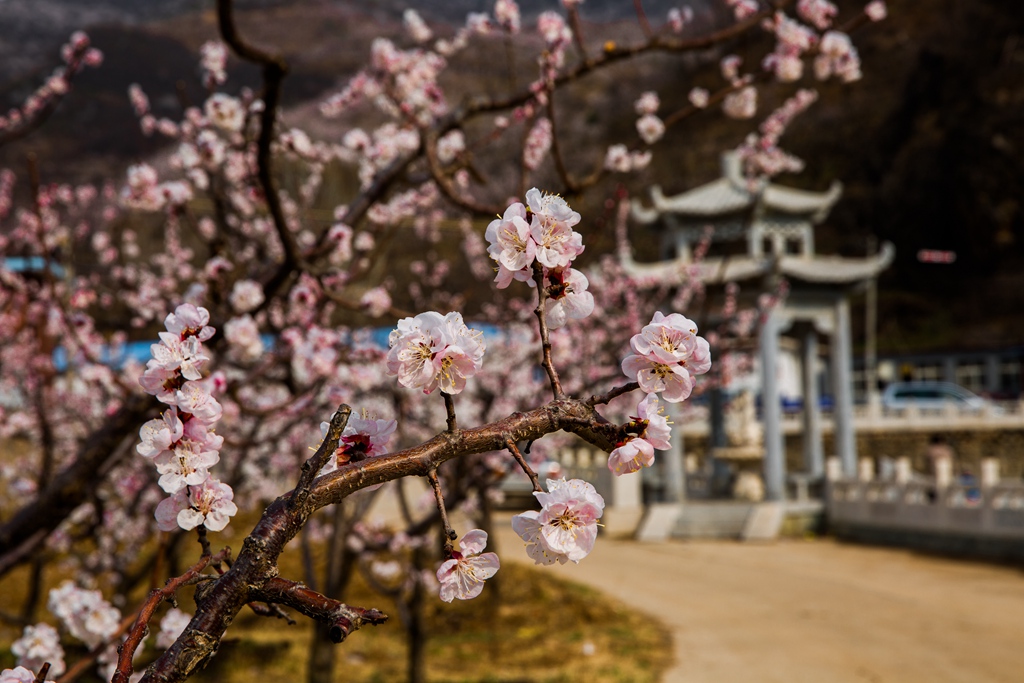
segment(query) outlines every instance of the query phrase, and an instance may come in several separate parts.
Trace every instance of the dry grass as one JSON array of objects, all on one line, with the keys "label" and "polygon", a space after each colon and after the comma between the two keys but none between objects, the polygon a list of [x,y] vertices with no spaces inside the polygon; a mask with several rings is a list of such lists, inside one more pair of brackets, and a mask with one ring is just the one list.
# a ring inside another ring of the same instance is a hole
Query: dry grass
[{"label": "dry grass", "polygon": [[[435,600],[427,606],[427,680],[439,682],[545,682],[574,681],[640,682],[657,680],[670,661],[670,637],[663,627],[586,587],[558,580],[518,565],[506,564],[499,573],[500,584],[488,587],[479,599],[448,605]],[[274,680],[301,680],[305,675],[311,626],[303,623],[292,627],[245,614],[233,625],[216,659],[196,680],[223,683],[240,683],[258,678]],[[400,623],[395,622],[359,631],[340,647],[335,679],[363,683],[405,680],[406,648]],[[357,584],[348,599],[355,604],[381,605],[381,600]],[[593,645],[593,655],[584,654]]]},{"label": "dry grass", "polygon": [[[507,562],[476,600],[446,604],[428,597],[426,609],[426,653],[428,680],[435,682],[555,682],[562,681],[643,682],[657,681],[671,658],[670,635],[662,625],[586,587],[557,579],[543,572]],[[195,680],[222,683],[241,683],[259,679],[301,681],[305,676],[313,624],[299,615],[294,627],[275,619],[260,618],[245,609],[230,628],[215,659]],[[386,625],[359,630],[339,647],[335,680],[357,683],[405,680],[407,650],[402,626],[392,602],[372,593],[357,576],[345,598],[351,604],[382,609],[392,617]],[[0,611],[10,615],[19,612],[29,574],[23,566],[0,580]],[[6,624],[0,624],[0,668],[14,666],[9,644],[20,632]],[[282,555],[282,576],[301,577],[294,551]],[[53,564],[44,575],[47,589],[70,577]],[[236,522],[237,531],[220,540],[239,548],[244,524]],[[181,609],[195,610],[189,590],[178,595]],[[158,654],[150,640],[149,646],[137,662],[148,662]],[[36,619],[55,622],[45,609],[45,599]],[[150,630],[156,632],[161,611]],[[80,655],[68,651],[70,663]],[[186,557],[193,548],[185,542]]]}]

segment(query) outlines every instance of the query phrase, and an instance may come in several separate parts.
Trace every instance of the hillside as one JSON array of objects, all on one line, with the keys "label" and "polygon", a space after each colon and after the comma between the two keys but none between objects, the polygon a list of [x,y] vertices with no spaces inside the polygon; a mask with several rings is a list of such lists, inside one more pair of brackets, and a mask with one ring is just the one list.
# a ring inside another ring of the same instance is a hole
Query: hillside
[{"label": "hillside", "polygon": [[[893,2],[888,21],[863,29],[855,38],[863,59],[865,79],[850,87],[823,86],[821,100],[793,126],[783,143],[807,162],[806,172],[780,180],[798,187],[822,189],[834,178],[844,181],[846,192],[818,236],[819,250],[862,255],[870,237],[895,242],[898,259],[880,284],[880,350],[884,352],[1024,344],[1024,80],[1024,13],[1003,0]],[[107,57],[102,69],[87,72],[56,116],[32,138],[0,149],[0,165],[23,169],[26,151],[37,152],[45,180],[102,179],[157,151],[157,143],[138,134],[125,95],[128,83],[141,82],[159,114],[178,115],[182,100],[195,102],[204,97],[195,77],[195,50],[216,31],[207,3],[185,0],[160,5],[113,0],[88,4],[88,12],[69,0],[42,3],[8,0],[0,5],[0,23],[15,27],[16,39],[0,49],[21,56],[2,62],[0,101],[16,102],[53,66],[56,50],[72,25],[91,24],[90,35]],[[406,4],[390,0],[369,3],[309,2],[241,2],[243,31],[286,52],[293,67],[284,92],[290,124],[306,122],[312,108],[305,104],[337,86],[363,62],[373,35],[399,32],[398,13]],[[653,80],[666,112],[681,104],[691,86],[718,84],[717,60],[723,51],[683,61],[656,55],[585,80],[571,89],[562,128],[587,151],[571,161],[581,174],[598,161],[609,137],[628,140],[633,134],[632,99],[639,93],[637,73]],[[632,194],[642,197],[655,182],[671,194],[716,178],[719,150],[737,145],[752,126],[708,111],[683,128],[670,130],[650,170],[628,182]],[[588,32],[621,37],[636,34],[628,22],[601,23],[632,14],[632,2],[587,0]],[[453,63],[454,85],[493,82],[497,66],[483,45]],[[915,253],[921,248],[954,250],[958,258],[953,265],[918,264]],[[466,0],[435,5],[452,21],[491,4]],[[234,63],[231,84],[256,84],[256,70]],[[760,46],[755,39],[727,47],[740,54],[755,54]],[[645,3],[652,17],[661,17],[672,3]],[[523,3],[526,16],[556,2]],[[589,198],[596,216],[607,185]],[[317,122],[326,135],[333,129]],[[179,79],[186,87],[175,95]],[[762,114],[774,102],[762,102]]]}]

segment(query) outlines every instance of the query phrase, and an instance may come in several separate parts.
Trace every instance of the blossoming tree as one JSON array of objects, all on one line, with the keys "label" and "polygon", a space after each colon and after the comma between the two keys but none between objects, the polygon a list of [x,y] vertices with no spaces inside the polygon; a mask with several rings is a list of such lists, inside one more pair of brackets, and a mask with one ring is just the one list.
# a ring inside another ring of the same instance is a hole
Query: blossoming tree
[{"label": "blossoming tree", "polygon": [[[453,528],[446,513],[453,501],[482,495],[501,472],[498,457],[529,475],[540,508],[512,518],[528,554],[539,564],[580,562],[594,546],[604,501],[591,484],[577,479],[539,481],[526,447],[563,431],[609,453],[608,467],[619,477],[649,466],[672,437],[661,403],[685,401],[711,365],[711,345],[683,313],[657,311],[657,298],[686,302],[687,294],[626,278],[611,260],[586,274],[575,265],[585,248],[588,221],[567,202],[613,175],[643,170],[666,131],[713,104],[737,119],[755,116],[760,85],[798,81],[809,61],[817,77],[857,80],[860,64],[847,32],[886,13],[877,0],[839,29],[829,0],[799,0],[792,18],[785,2],[727,0],[732,20],[699,36],[685,33],[692,14],[680,7],[657,26],[635,2],[642,39],[622,45],[584,35],[577,0],[537,17],[538,73],[526,87],[492,96],[468,93],[458,102],[438,80],[450,61],[472,43],[524,37],[516,2],[497,0],[492,14],[472,14],[453,35],[435,40],[431,27],[413,10],[405,14],[408,48],[381,37],[373,43],[370,65],[320,106],[325,117],[344,117],[358,107],[372,107],[384,121],[371,131],[353,127],[337,140],[319,140],[282,124],[279,101],[286,60],[245,40],[236,27],[231,0],[217,1],[221,41],[205,44],[201,57],[208,97],[177,120],[156,117],[140,87],[129,91],[142,131],[173,142],[167,170],[143,163],[129,169],[124,187],[46,185],[30,162],[28,204],[16,207],[14,173],[0,173],[0,249],[32,266],[0,269],[0,388],[9,398],[0,415],[2,437],[27,439],[33,448],[3,472],[16,511],[0,527],[0,575],[29,564],[23,635],[12,648],[19,665],[0,674],[1,681],[74,679],[96,662],[113,682],[137,678],[132,661],[162,600],[195,583],[195,615],[172,610],[162,618],[157,646],[164,651],[141,676],[146,681],[184,680],[213,656],[229,622],[245,607],[273,617],[289,608],[324,625],[333,642],[387,617],[377,609],[352,606],[279,574],[278,559],[292,538],[325,522],[319,511],[344,504],[354,493],[407,477],[427,478],[444,540],[440,559],[418,586],[436,582],[441,600],[473,599],[501,566],[482,529]],[[594,169],[580,170],[560,133],[557,99],[570,84],[612,65],[654,52],[681,54],[720,45],[744,33],[763,30],[776,38],[759,71],[744,74],[738,57],[722,59],[723,86],[716,92],[693,88],[683,109],[659,117],[660,97],[648,91],[635,103],[637,141],[611,143]],[[397,306],[397,278],[380,278],[388,243],[399,230],[435,243],[440,219],[460,217],[466,272],[514,295],[480,308],[477,319],[503,328],[492,340],[454,309],[464,298],[442,286],[451,266],[443,261],[411,263],[408,299],[424,312],[414,315]],[[75,577],[123,598],[150,576],[169,577],[137,610],[125,616],[100,592],[67,581],[49,594],[48,609],[90,653],[68,668],[56,629],[32,622],[47,557],[72,549]],[[0,145],[40,126],[83,68],[99,66],[102,56],[78,33],[64,49],[65,66],[23,104],[0,118]],[[800,162],[777,147],[782,130],[815,96],[801,90],[740,146],[751,178],[797,168]],[[330,164],[353,166],[360,186],[325,225],[310,217]],[[210,539],[243,510],[269,502],[236,557]],[[223,91],[228,53],[261,66],[262,88],[235,96]],[[508,185],[482,182],[476,161],[512,148],[518,172]],[[124,356],[129,340],[158,335],[145,367]],[[201,557],[187,568],[177,567],[185,534],[198,537]],[[554,192],[527,187],[545,162],[554,168]],[[379,541],[351,518],[352,543],[371,549]],[[444,464],[474,459],[481,466],[462,480]],[[384,350],[374,343],[369,324],[394,325]],[[159,229],[146,230],[142,215],[160,216]],[[615,399],[627,405],[625,417],[607,407]],[[409,521],[421,534],[435,518]],[[300,171],[282,182],[284,164]]]}]

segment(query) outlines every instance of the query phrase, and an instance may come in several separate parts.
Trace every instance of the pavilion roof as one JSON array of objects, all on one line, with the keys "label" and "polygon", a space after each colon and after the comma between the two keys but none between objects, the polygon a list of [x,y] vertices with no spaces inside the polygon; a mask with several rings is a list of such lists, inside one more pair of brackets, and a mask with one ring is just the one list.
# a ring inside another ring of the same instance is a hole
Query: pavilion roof
[{"label": "pavilion roof", "polygon": [[730,151],[722,156],[722,178],[677,195],[666,196],[657,184],[651,188],[652,208],[643,207],[638,202],[633,205],[633,217],[641,223],[653,223],[664,213],[708,217],[738,212],[747,209],[759,201],[763,207],[785,213],[809,215],[812,221],[819,222],[824,219],[842,193],[842,183],[834,182],[826,192],[816,192],[787,187],[770,182],[750,183],[740,172],[738,155]]}]

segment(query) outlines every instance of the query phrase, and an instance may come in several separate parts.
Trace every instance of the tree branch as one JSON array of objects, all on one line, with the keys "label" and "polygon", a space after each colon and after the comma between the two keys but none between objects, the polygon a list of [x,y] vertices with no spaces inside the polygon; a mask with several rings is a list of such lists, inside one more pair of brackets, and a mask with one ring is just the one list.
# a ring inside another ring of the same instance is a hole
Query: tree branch
[{"label": "tree branch", "polygon": [[608,422],[582,400],[559,399],[527,412],[518,412],[488,425],[441,434],[416,447],[350,464],[315,480],[304,503],[291,507],[292,492],[286,493],[269,506],[253,531],[246,539],[235,563],[210,589],[197,598],[197,612],[183,634],[150,668],[143,679],[147,683],[184,680],[213,656],[226,629],[240,609],[251,599],[288,603],[261,591],[277,573],[276,562],[284,547],[298,533],[311,513],[327,505],[338,503],[357,490],[407,476],[425,476],[443,462],[457,457],[503,449],[508,439],[531,441],[561,429],[571,432],[609,453],[619,439],[619,427]]}]

